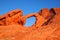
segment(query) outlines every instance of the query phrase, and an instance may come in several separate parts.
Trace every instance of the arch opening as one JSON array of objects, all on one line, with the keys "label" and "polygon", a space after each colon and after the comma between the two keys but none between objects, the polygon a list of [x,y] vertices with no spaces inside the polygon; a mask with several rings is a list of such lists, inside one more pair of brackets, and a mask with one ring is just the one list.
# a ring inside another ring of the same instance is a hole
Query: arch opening
[{"label": "arch opening", "polygon": [[27,18],[26,23],[24,26],[27,27],[29,27],[33,25],[34,23],[35,25],[36,19],[33,15],[33,17]]}]

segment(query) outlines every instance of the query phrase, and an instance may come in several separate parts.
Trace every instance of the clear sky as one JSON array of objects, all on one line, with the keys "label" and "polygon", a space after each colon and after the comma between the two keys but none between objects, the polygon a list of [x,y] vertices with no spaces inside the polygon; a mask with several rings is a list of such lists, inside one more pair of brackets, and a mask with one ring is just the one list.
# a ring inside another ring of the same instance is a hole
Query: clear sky
[{"label": "clear sky", "polygon": [[[53,8],[60,8],[60,0],[0,0],[0,15],[1,15],[15,9],[19,9],[23,10],[23,15],[29,14],[30,13],[37,12],[43,8],[50,8],[48,9]],[[35,21],[35,19],[35,18],[29,19],[29,20],[26,24],[27,25],[32,25]],[[31,24],[30,22],[29,24],[29,21],[31,22],[31,20],[33,19],[34,21],[33,20]]]}]

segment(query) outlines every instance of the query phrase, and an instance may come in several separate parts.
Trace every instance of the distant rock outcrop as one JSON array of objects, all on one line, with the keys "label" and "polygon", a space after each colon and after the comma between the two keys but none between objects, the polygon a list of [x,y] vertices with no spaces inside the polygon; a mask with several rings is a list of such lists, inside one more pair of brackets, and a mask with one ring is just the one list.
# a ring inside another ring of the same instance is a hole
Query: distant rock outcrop
[{"label": "distant rock outcrop", "polygon": [[[60,8],[53,8],[49,10],[48,8],[44,8],[38,12],[32,14],[28,14],[25,16],[23,16],[23,14],[22,10],[19,9],[11,11],[12,12],[8,12],[8,13],[1,16],[0,17],[0,40],[60,40],[60,17],[59,19],[60,15]],[[26,22],[26,19],[32,17],[33,15],[36,19],[36,22],[30,27],[26,27],[28,28],[24,27],[24,26]]]}]

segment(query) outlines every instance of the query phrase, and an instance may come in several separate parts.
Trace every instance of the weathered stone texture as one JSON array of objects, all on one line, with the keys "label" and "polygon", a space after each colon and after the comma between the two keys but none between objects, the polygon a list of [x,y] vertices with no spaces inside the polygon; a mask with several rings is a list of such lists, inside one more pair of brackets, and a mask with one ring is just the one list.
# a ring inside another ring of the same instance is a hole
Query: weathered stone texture
[{"label": "weathered stone texture", "polygon": [[[23,14],[22,10],[19,9],[11,11],[12,12],[8,12],[8,13],[1,16],[0,17],[0,40],[60,40],[60,8],[53,8],[49,10],[48,8],[44,8],[40,11],[32,14],[28,14],[25,16],[23,16]],[[28,18],[33,17],[33,15],[36,19],[36,22],[31,26],[26,28],[24,25],[25,25],[27,17]]]}]

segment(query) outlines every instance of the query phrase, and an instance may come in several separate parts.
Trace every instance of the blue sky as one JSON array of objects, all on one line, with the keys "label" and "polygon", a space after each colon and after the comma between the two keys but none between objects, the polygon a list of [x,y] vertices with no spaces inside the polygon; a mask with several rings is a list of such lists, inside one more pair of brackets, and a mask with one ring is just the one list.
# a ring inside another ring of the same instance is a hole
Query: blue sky
[{"label": "blue sky", "polygon": [[[19,9],[23,10],[23,15],[29,14],[35,12],[37,12],[43,8],[50,8],[48,9],[53,8],[60,8],[60,0],[0,0],[0,15],[1,15],[15,9]],[[30,18],[26,24],[27,25],[31,25],[35,22],[35,18],[34,18],[31,19]],[[32,21],[32,22],[33,23],[29,23],[29,21]],[[33,22],[32,19],[34,20]]]}]

